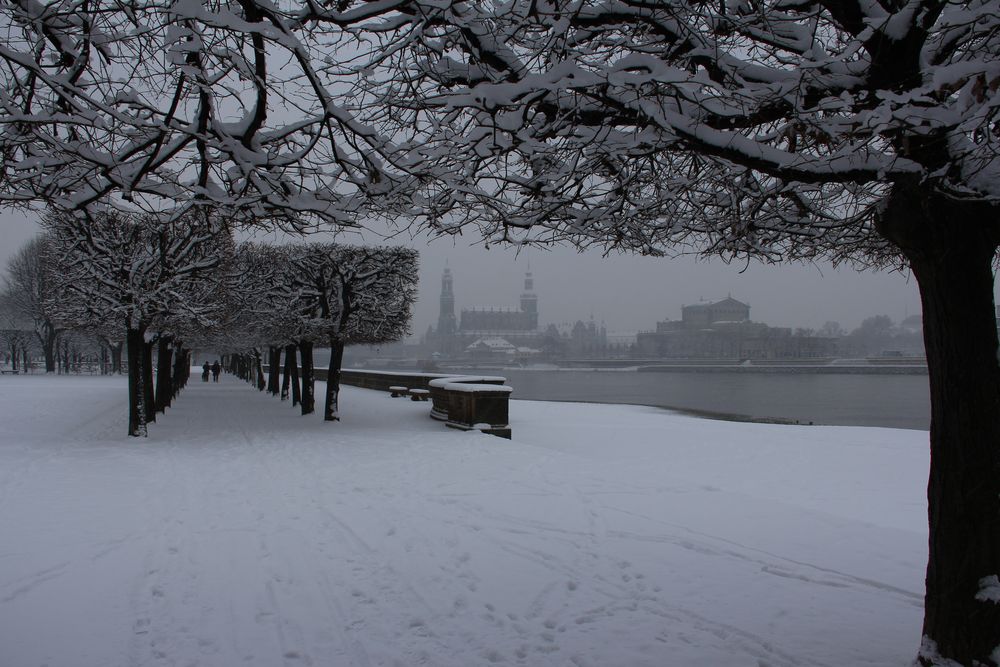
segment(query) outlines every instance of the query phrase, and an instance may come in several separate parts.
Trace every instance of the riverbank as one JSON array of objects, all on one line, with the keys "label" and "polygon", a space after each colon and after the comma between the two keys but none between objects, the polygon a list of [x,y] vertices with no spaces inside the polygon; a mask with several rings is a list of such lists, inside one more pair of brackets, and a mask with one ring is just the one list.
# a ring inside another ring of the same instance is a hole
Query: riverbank
[{"label": "riverbank", "polygon": [[388,398],[384,393],[345,387],[340,423],[326,423],[235,380],[190,385],[144,441],[125,438],[125,384],[122,378],[4,376],[0,381],[0,527],[6,547],[0,551],[0,663],[68,667],[119,665],[430,665],[449,667],[491,664],[610,667],[863,665],[893,667],[909,663],[919,644],[925,548],[926,436],[912,431],[864,428],[776,426],[700,420],[642,407],[512,401],[513,440],[447,429],[427,416],[428,404]]}]

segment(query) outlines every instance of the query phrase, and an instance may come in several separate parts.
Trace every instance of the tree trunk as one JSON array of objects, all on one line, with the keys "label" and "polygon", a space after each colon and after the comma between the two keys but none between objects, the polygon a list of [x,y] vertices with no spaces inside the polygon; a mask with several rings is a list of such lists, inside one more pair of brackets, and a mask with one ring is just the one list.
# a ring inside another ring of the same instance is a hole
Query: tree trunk
[{"label": "tree trunk", "polygon": [[275,396],[279,395],[280,389],[280,366],[281,348],[277,346],[269,346],[268,351],[268,392]]},{"label": "tree trunk", "polygon": [[145,399],[146,395],[143,384],[145,374],[143,368],[144,349],[145,345],[143,329],[129,329],[126,333],[126,344],[128,360],[129,416],[128,435],[144,438],[147,434],[146,409]]},{"label": "tree trunk", "polygon": [[297,345],[292,345],[288,346],[291,358],[291,367],[290,365],[291,376],[292,403],[293,407],[301,403],[301,386],[299,374],[298,364],[296,360],[296,353]]},{"label": "tree trunk", "polygon": [[[930,535],[925,608],[924,636],[934,641],[941,655],[965,665],[1000,665],[1000,599],[996,598],[997,577],[1000,573],[1000,370],[997,363],[997,337],[990,256],[950,253],[943,260],[911,263],[920,286],[931,391],[931,467],[928,488]],[[992,600],[980,593],[991,580],[995,588]]]},{"label": "tree trunk", "polygon": [[167,337],[160,336],[157,345],[156,408],[158,412],[165,413],[166,408],[170,406],[174,391],[173,392],[172,363],[173,350]]},{"label": "tree trunk", "polygon": [[124,343],[120,341],[119,342],[110,347],[112,362],[112,373],[116,374],[120,374],[123,372],[122,363],[123,349]]},{"label": "tree trunk", "polygon": [[285,359],[283,371],[282,382],[280,392],[280,398],[283,402],[288,399],[290,390],[291,368],[296,362],[295,357],[295,350],[294,346],[290,345],[285,347],[284,352],[284,359]]},{"label": "tree trunk", "polygon": [[997,213],[989,208],[939,199],[897,186],[878,227],[905,252],[920,288],[931,397],[931,460],[928,487],[929,544],[922,646],[918,662],[926,666],[943,664],[947,659],[966,667],[1000,665],[1000,599],[997,592],[1000,569],[1000,370],[994,302],[992,262],[1000,237]]},{"label": "tree trunk", "polygon": [[42,331],[38,335],[44,358],[46,373],[56,373],[56,353],[55,348],[57,336],[54,332],[54,329],[46,324],[42,326]]},{"label": "tree trunk", "polygon": [[330,343],[331,351],[326,384],[324,417],[324,421],[339,421],[339,397],[341,370],[345,346],[343,342],[331,339]]},{"label": "tree trunk", "polygon": [[259,391],[264,391],[267,385],[265,375],[263,370],[262,357],[261,351],[255,348],[254,353],[254,366],[256,381],[256,386]]},{"label": "tree trunk", "polygon": [[153,365],[153,342],[146,342],[143,346],[143,364],[144,382],[143,386],[145,391],[146,419],[147,423],[152,423],[156,421],[155,408],[154,380]]},{"label": "tree trunk", "polygon": [[176,398],[182,388],[185,386],[190,365],[188,358],[188,353],[181,344],[177,344],[173,356],[173,365],[171,391],[172,398]]},{"label": "tree trunk", "polygon": [[304,415],[314,412],[314,406],[315,402],[314,395],[313,352],[313,343],[308,341],[300,341],[298,345],[300,353],[301,363],[301,396],[300,400],[301,406],[301,414]]}]

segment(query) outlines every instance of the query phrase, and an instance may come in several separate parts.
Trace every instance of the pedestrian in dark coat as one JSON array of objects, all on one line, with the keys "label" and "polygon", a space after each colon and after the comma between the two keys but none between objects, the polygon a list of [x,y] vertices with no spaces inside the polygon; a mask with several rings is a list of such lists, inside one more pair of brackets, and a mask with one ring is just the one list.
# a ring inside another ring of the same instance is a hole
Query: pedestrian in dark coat
[{"label": "pedestrian in dark coat", "polygon": [[218,382],[221,371],[221,367],[220,363],[217,359],[212,366],[211,369],[214,381]]},{"label": "pedestrian in dark coat", "polygon": [[209,378],[209,374],[211,370],[210,364],[206,361],[203,365],[202,370],[203,370],[202,377],[203,382],[208,382]]}]

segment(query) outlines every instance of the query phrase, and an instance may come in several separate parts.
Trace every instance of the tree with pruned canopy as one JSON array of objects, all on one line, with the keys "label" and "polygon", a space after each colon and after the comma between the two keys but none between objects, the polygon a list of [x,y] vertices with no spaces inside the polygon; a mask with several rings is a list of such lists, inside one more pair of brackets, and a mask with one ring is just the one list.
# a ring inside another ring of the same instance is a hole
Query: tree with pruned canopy
[{"label": "tree with pruned canopy", "polygon": [[340,376],[345,346],[352,344],[378,344],[401,340],[407,333],[418,275],[417,252],[408,248],[350,246],[331,243],[314,243],[289,247],[287,255],[293,268],[288,274],[290,278],[289,288],[295,297],[299,328],[310,333],[309,337],[329,345],[331,352],[326,383],[324,417],[326,421],[339,421]]},{"label": "tree with pruned canopy", "polygon": [[[216,346],[221,349],[243,350],[266,346],[268,359],[268,391],[273,394],[281,393],[283,399],[288,398],[293,368],[295,372],[295,389],[292,393],[294,406],[299,404],[298,366],[295,360],[299,332],[296,328],[293,307],[294,299],[288,294],[286,286],[291,278],[286,246],[243,242],[237,248],[233,271],[230,277],[228,291],[232,305],[232,317],[223,324],[227,340]],[[280,385],[278,374],[281,367],[281,351],[285,352],[285,369],[284,386]]]},{"label": "tree with pruned canopy", "polygon": [[[269,372],[267,386],[272,394],[279,394],[278,377],[281,349],[285,349],[285,377],[280,392],[283,399],[288,396],[289,384],[293,384],[293,402],[300,402],[303,416],[315,410],[315,378],[313,370],[313,347],[329,346],[331,353],[326,384],[324,420],[339,421],[339,379],[345,345],[374,344],[397,341],[407,334],[418,274],[416,250],[383,246],[367,247],[328,243],[270,245],[249,242],[238,245],[228,285],[231,317],[223,322],[207,340],[210,345],[235,353],[249,380],[257,380],[259,389],[264,389],[261,351],[267,347]],[[295,355],[298,351],[301,361],[301,385]]]},{"label": "tree with pruned canopy", "polygon": [[[129,395],[129,436],[146,436],[148,422],[155,420],[155,395],[153,386],[152,343],[155,336],[175,333],[187,326],[209,327],[226,307],[222,277],[232,251],[228,229],[216,218],[196,210],[182,217],[131,216],[111,211],[89,218],[56,212],[45,218],[52,259],[50,279],[53,285],[50,303],[59,320],[78,329],[102,329],[115,322],[124,336],[128,355]],[[160,373],[169,371],[169,363]]]}]

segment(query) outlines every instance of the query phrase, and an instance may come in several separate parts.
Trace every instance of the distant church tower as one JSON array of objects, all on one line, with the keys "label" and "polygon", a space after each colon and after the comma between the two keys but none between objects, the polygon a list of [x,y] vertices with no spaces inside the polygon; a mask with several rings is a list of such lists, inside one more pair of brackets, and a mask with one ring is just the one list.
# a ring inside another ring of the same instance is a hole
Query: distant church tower
[{"label": "distant church tower", "polygon": [[446,336],[454,334],[457,330],[455,314],[454,310],[455,302],[453,290],[453,281],[450,268],[445,267],[442,279],[442,287],[440,299],[440,308],[437,332],[437,336]]},{"label": "distant church tower", "polygon": [[528,330],[536,330],[538,327],[538,300],[537,296],[534,292],[533,279],[530,269],[525,275],[524,286],[524,292],[520,297],[520,303],[521,311],[527,314],[529,319],[528,324]]}]

